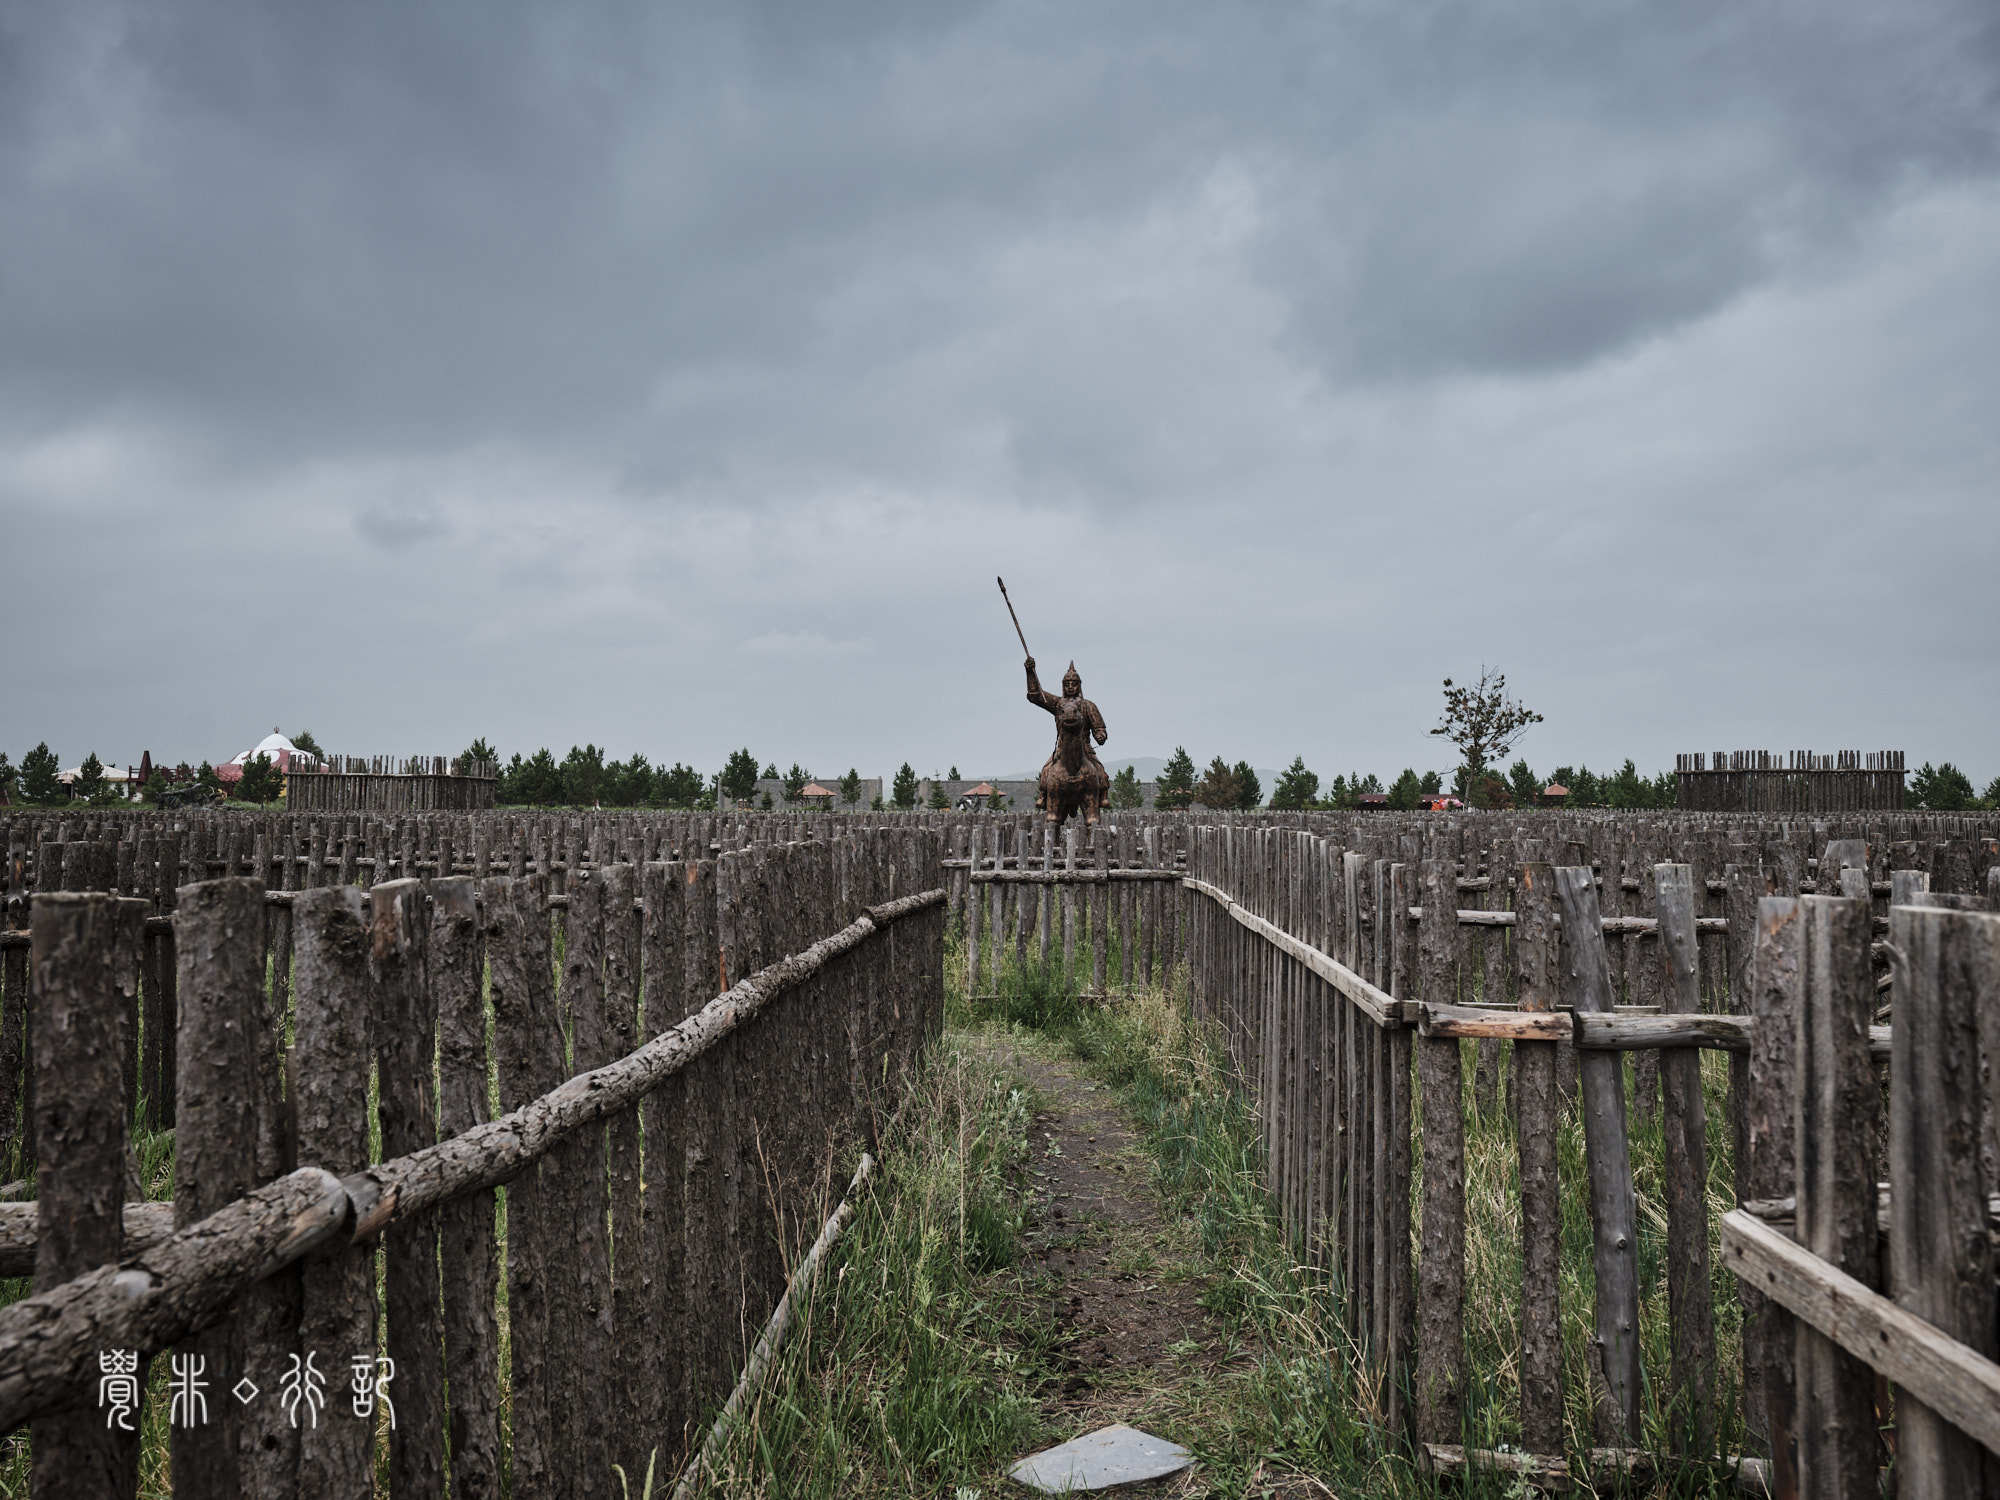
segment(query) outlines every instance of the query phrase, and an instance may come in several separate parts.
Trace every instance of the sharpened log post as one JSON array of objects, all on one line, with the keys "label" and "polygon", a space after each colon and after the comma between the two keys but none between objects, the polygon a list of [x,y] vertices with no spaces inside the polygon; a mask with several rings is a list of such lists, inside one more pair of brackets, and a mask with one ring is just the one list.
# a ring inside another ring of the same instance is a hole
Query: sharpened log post
[{"label": "sharpened log post", "polygon": [[[725,1077],[721,1067],[726,1048],[716,1047],[686,1077],[683,1221],[688,1309],[686,1413],[697,1420],[725,1396],[733,1379],[737,1317],[724,1163],[734,1167],[734,1129],[728,1102],[733,1074]],[[721,972],[718,860],[702,860],[689,868],[685,893],[686,936],[683,1007],[714,995]],[[649,1134],[648,1185],[654,1152]],[[648,1028],[653,1026],[649,995]],[[670,1189],[665,1206],[675,1204]],[[868,1037],[872,1056],[876,1038]]]},{"label": "sharpened log post", "polygon": [[[1560,1316],[1561,1216],[1556,1141],[1559,1112],[1557,1042],[1514,1042],[1513,1075],[1517,1104],[1523,1245],[1521,1407],[1522,1443],[1530,1454],[1562,1453],[1564,1389]],[[1535,861],[1520,868],[1513,948],[1521,1010],[1532,1013],[1553,1012],[1560,990],[1554,869]]]},{"label": "sharpened log post", "polygon": [[[1461,1043],[1455,1038],[1426,1038],[1415,1043],[1422,1101],[1423,1173],[1418,1339],[1415,1369],[1417,1437],[1421,1443],[1450,1443],[1462,1439],[1466,1359],[1464,1320],[1466,1220],[1465,1191],[1465,1132],[1461,1090]],[[1458,944],[1454,870],[1448,861],[1428,859],[1421,865],[1420,993],[1427,1003],[1455,1000],[1453,952]]]},{"label": "sharpened log post", "polygon": [[[1089,924],[1092,959],[1091,987],[1100,1005],[1106,993],[1108,956],[1107,949],[1107,933],[1111,885],[1107,882],[1089,887]],[[1090,857],[1092,866],[1100,873],[1108,873],[1108,847],[1104,829],[1100,826],[1090,829]]]},{"label": "sharpened log post", "polygon": [[[1382,1030],[1382,1197],[1381,1242],[1383,1334],[1383,1406],[1385,1425],[1390,1432],[1407,1437],[1412,1415],[1406,1397],[1412,1372],[1410,1362],[1415,1343],[1415,1280],[1412,1260],[1413,1028],[1400,1024]],[[1389,902],[1382,924],[1393,937],[1392,995],[1407,999],[1414,986],[1414,931],[1408,913],[1414,903],[1416,866],[1401,861],[1389,865],[1386,892]]]},{"label": "sharpened log post", "polygon": [[[1874,997],[1868,953],[1873,919],[1867,897],[1810,896],[1802,899],[1804,976],[1795,1030],[1796,1088],[1794,1098],[1797,1239],[1805,1249],[1872,1288],[1879,1285],[1875,1190],[1877,1087],[1867,1044]],[[1801,1494],[1840,1500],[1871,1500],[1877,1492],[1878,1442],[1871,1370],[1809,1324],[1800,1321],[1795,1329],[1798,1477]]]},{"label": "sharpened log post", "polygon": [[[613,1117],[610,1130],[612,1319],[621,1389],[615,1403],[622,1417],[609,1434],[610,1456],[630,1474],[643,1473],[650,1452],[663,1445],[670,1459],[682,1418],[687,1332],[679,1282],[683,1262],[681,1196],[685,1141],[681,1120],[687,1079],[677,1076],[649,1094],[640,1106]],[[613,1046],[622,1053],[678,1023],[683,1014],[687,980],[683,953],[685,866],[654,860],[637,872],[643,915],[607,901],[606,954],[607,998]]]},{"label": "sharpened log post", "polygon": [[[2000,992],[2000,915],[1906,906],[1891,908],[1889,941],[1894,969],[1895,1020],[1892,1034],[1889,1149],[1891,1182],[1889,1254],[1892,1297],[1898,1304],[1989,1359],[1996,1357],[1994,1256],[1988,1228],[1988,1198],[2000,1185],[1986,1179],[1981,1158],[1982,1115],[1996,1108],[1994,1077],[1982,1078],[1981,1057],[1994,1046],[1994,999]],[[1943,1500],[1947,1496],[2000,1493],[1995,1456],[1905,1391],[1897,1399],[1899,1500]]]},{"label": "sharpened log post", "polygon": [[[121,917],[119,899],[108,895],[37,893],[31,912],[33,1047],[38,1156],[35,1288],[43,1292],[122,1255],[127,1143],[120,1008],[115,1004],[113,965]],[[130,1358],[135,1388],[124,1420],[113,1426],[109,1410],[100,1410],[94,1383],[78,1382],[74,1410],[37,1418],[31,1425],[31,1492],[35,1500],[131,1496],[136,1493],[140,1414],[147,1369],[140,1350],[104,1350],[99,1361]]]},{"label": "sharpened log post", "polygon": [[[1753,1022],[1746,1129],[1746,1165],[1737,1175],[1742,1202],[1791,1196],[1796,1190],[1795,1119],[1797,1017],[1803,1004],[1804,924],[1796,895],[1765,896],[1758,900],[1749,996]],[[1796,1500],[1799,1490],[1795,1439],[1797,1414],[1793,1315],[1779,1304],[1746,1286],[1743,1342],[1746,1390],[1761,1391],[1762,1433],[1771,1459],[1770,1490],[1774,1500]]]},{"label": "sharpened log post", "polygon": [[[382,1153],[388,1159],[424,1148],[438,1140],[436,1103],[432,1092],[437,1020],[428,962],[429,917],[423,881],[401,878],[371,887],[371,959]],[[443,1488],[445,1414],[438,1214],[429,1212],[394,1224],[385,1233],[387,1350],[394,1372],[389,1388],[397,1417],[389,1436],[389,1483],[393,1494],[436,1494]]]},{"label": "sharpened log post", "polygon": [[[370,947],[363,891],[344,884],[304,895],[295,907],[297,960],[298,1152],[301,1160],[341,1171],[355,1171],[369,1161]],[[338,1249],[306,1266],[302,1275],[300,1345],[282,1384],[288,1414],[296,1414],[299,1431],[299,1484],[302,1493],[341,1497],[372,1495],[375,1441],[374,1422],[355,1418],[346,1399],[350,1361],[363,1355],[372,1363],[377,1349],[373,1246]]]},{"label": "sharpened log post", "polygon": [[[1640,1437],[1641,1372],[1639,1367],[1636,1202],[1627,1134],[1622,1066],[1619,1054],[1585,1051],[1580,1059],[1587,1170],[1590,1180],[1596,1301],[1591,1363],[1597,1380],[1595,1416],[1600,1442],[1608,1446],[1636,1446]],[[1573,1012],[1598,1015],[1612,1010],[1610,977],[1595,884],[1587,867],[1562,867],[1555,872],[1561,910],[1564,995]]]},{"label": "sharpened log post", "polygon": [[[578,1072],[600,1068],[631,1052],[636,1044],[633,1026],[642,974],[642,938],[639,870],[621,859],[604,869],[604,949],[602,995],[596,1015],[573,1013],[573,1069]],[[580,1178],[591,1190],[588,1200],[600,1250],[585,1268],[582,1280],[585,1327],[581,1367],[590,1379],[618,1369],[622,1355],[617,1342],[615,1311],[615,1238],[621,1186],[613,1153],[613,1138],[620,1124],[636,1125],[638,1111],[628,1110],[613,1116],[602,1130],[588,1130]],[[589,1473],[608,1473],[616,1454],[620,1396],[606,1392],[602,1398],[585,1400],[583,1438]],[[633,1157],[631,1187],[636,1190],[639,1161]]]},{"label": "sharpened log post", "polygon": [[[1667,1202],[1671,1437],[1681,1453],[1707,1458],[1714,1447],[1715,1344],[1708,1245],[1706,1111],[1699,1049],[1679,1048],[1659,1055],[1664,1104],[1664,1171]],[[1673,863],[1654,866],[1653,878],[1665,1007],[1668,1014],[1697,1014],[1701,1006],[1697,909],[1700,897],[1691,865]]]},{"label": "sharpened log post", "polygon": [[[553,1088],[562,1079],[562,1035],[554,990],[548,909],[541,877],[486,881],[481,891],[485,943],[489,962],[494,1045],[502,1111],[515,1109]],[[512,1436],[511,1490],[515,1494],[551,1494],[560,1484],[554,1472],[556,1392],[549,1385],[550,1309],[548,1266],[561,1232],[553,1222],[547,1158],[526,1166],[506,1187],[506,1276],[510,1337]]]},{"label": "sharpened log post", "polygon": [[[262,893],[251,880],[224,880],[191,886],[182,894],[175,920],[177,960],[183,972],[178,988],[190,998],[182,1011],[173,1200],[175,1228],[190,1225],[259,1185],[257,1093],[243,1084],[258,1073],[257,1049],[270,1041],[265,1026],[261,945],[255,939],[264,922]],[[243,1405],[220,1394],[253,1364],[275,1366],[253,1377],[274,1390],[290,1349],[253,1348],[240,1318],[233,1317],[174,1347],[171,1361],[208,1381],[207,1422],[177,1427],[172,1434],[172,1479],[176,1495],[205,1496],[254,1492],[239,1465],[239,1429],[255,1418]],[[296,1484],[296,1440],[280,1464],[255,1477],[281,1485]]]},{"label": "sharpened log post", "polygon": [[[608,1311],[609,1254],[604,1194],[603,1131],[580,1132],[551,1153],[544,1176],[551,1217],[548,1287],[551,1343],[548,1353],[548,1385],[555,1403],[553,1464],[565,1485],[574,1484],[573,1476],[608,1472],[609,1457],[592,1449],[593,1412],[602,1409],[603,1398],[584,1389],[595,1344],[594,1319],[599,1311]],[[557,1004],[571,1037],[573,1052],[558,1074],[568,1078],[604,1062],[603,972],[605,907],[609,899],[603,864],[572,879],[565,919],[563,958]],[[628,879],[624,896],[628,904],[634,898]]]},{"label": "sharpened log post", "polygon": [[[452,1494],[470,1500],[500,1500],[501,1462],[496,1189],[480,1187],[451,1201],[442,1208],[443,1306],[449,1401],[449,1427]],[[483,955],[474,878],[454,877],[433,882],[428,950],[439,1029],[440,1133],[447,1140],[488,1120],[488,1058]]]}]

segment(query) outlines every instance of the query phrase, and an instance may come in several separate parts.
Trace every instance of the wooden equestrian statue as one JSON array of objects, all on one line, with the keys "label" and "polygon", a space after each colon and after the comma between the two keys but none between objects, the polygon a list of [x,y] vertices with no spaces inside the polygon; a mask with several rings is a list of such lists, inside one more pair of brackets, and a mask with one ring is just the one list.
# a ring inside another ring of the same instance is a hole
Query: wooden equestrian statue
[{"label": "wooden equestrian statue", "polygon": [[1080,812],[1086,825],[1098,824],[1111,782],[1091,743],[1102,745],[1107,739],[1106,725],[1096,704],[1082,696],[1080,676],[1073,662],[1064,674],[1061,697],[1048,693],[1039,685],[1033,656],[1026,657],[1027,699],[1053,714],[1057,730],[1056,746],[1040,772],[1036,805],[1050,823],[1059,825],[1073,813]]}]

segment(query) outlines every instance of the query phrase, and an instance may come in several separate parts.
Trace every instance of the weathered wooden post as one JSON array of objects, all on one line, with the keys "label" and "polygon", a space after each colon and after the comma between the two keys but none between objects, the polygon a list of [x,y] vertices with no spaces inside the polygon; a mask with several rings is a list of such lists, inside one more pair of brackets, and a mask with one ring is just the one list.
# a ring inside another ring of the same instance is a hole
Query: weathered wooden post
[{"label": "weathered wooden post", "polygon": [[[1587,1163],[1591,1193],[1596,1301],[1593,1365],[1601,1383],[1595,1405],[1600,1442],[1617,1446],[1636,1445],[1640,1434],[1641,1373],[1639,1363],[1635,1196],[1627,1136],[1621,1060],[1616,1052],[1583,1051],[1580,1062]],[[1555,871],[1561,911],[1565,998],[1574,1012],[1601,1015],[1612,1011],[1611,986],[1595,883],[1586,867],[1565,867]]]}]

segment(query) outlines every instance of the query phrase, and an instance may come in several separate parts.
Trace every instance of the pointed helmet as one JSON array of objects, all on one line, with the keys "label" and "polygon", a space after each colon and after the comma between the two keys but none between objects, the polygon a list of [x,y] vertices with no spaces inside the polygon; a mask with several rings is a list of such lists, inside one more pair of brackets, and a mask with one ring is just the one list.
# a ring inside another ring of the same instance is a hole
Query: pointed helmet
[{"label": "pointed helmet", "polygon": [[1075,696],[1080,694],[1081,688],[1081,681],[1080,676],[1072,660],[1062,679],[1063,688],[1065,696]]}]

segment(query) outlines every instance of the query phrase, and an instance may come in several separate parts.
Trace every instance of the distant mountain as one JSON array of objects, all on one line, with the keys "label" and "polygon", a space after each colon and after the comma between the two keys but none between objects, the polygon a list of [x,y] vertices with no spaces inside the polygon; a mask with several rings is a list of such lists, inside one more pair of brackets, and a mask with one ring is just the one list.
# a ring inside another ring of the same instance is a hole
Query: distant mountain
[{"label": "distant mountain", "polygon": [[[1166,765],[1166,759],[1161,757],[1134,757],[1121,759],[1106,759],[1104,763],[1108,772],[1114,776],[1127,766],[1132,767],[1141,781],[1157,780]],[[1278,768],[1254,767],[1262,788],[1265,804],[1269,801],[1281,772]],[[1018,780],[1032,780],[1039,774],[1040,766],[1028,770],[1010,773],[995,779]],[[1205,767],[1206,762],[1197,760],[1197,774]]]}]

